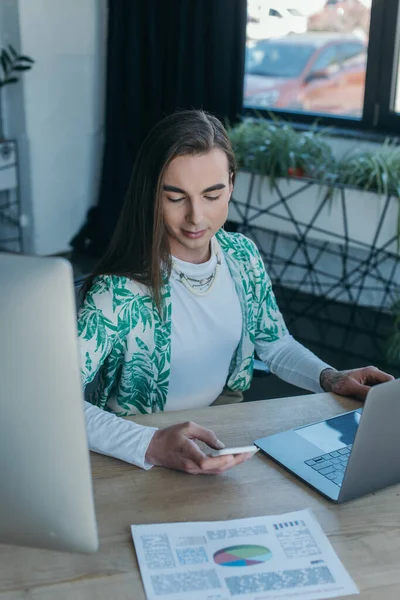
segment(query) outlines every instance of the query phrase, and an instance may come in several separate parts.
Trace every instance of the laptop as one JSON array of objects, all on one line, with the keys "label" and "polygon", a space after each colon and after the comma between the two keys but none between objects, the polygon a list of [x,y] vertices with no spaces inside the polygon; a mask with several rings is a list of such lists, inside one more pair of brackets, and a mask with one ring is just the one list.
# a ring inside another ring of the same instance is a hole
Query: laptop
[{"label": "laptop", "polygon": [[81,383],[72,270],[68,262],[60,258],[40,258],[0,253],[0,543],[29,546],[67,551],[92,552],[98,549],[98,538],[94,507],[88,445],[86,433],[82,387]]},{"label": "laptop", "polygon": [[282,466],[334,502],[341,503],[400,482],[400,379],[388,382],[372,387],[369,391],[363,408],[348,412],[326,420],[262,438],[254,442],[259,449]]}]

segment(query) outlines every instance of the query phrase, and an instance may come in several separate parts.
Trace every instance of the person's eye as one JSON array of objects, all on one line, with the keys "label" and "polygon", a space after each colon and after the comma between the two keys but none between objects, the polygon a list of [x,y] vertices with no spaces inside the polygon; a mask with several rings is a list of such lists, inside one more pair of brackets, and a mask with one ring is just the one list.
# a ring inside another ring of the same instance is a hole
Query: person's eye
[{"label": "person's eye", "polygon": [[172,202],[175,203],[179,202],[185,199],[184,197],[175,198],[169,197],[167,195],[167,199]]},{"label": "person's eye", "polygon": [[205,197],[205,198],[211,201],[213,201],[218,200],[218,199],[220,196],[221,195],[213,196],[208,195],[206,196]]}]

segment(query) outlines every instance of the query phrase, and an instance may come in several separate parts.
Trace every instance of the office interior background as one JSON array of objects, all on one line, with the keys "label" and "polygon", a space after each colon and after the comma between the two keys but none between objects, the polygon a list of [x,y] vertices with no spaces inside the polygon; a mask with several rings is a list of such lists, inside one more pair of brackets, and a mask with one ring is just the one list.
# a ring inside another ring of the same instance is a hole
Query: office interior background
[{"label": "office interior background", "polygon": [[[118,217],[135,155],[149,128],[164,115],[183,108],[202,108],[216,114],[229,126],[240,169],[226,228],[253,237],[261,251],[281,309],[293,335],[334,367],[342,369],[371,364],[400,376],[400,203],[400,150],[396,136],[400,133],[399,0],[68,0],[2,0],[0,7],[1,82],[0,93],[0,250],[45,256],[62,255],[71,260],[77,281],[87,274],[106,247]],[[259,369],[245,400],[291,395],[301,392]]]}]

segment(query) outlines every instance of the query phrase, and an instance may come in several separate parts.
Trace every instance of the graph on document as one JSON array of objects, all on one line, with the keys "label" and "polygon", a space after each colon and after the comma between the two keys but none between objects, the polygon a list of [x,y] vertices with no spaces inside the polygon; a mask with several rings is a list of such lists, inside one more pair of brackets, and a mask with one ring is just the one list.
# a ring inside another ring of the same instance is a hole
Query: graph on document
[{"label": "graph on document", "polygon": [[237,545],[224,548],[215,552],[213,557],[216,564],[227,567],[243,567],[262,564],[272,558],[272,553],[270,549],[265,546],[244,544],[246,545]]}]

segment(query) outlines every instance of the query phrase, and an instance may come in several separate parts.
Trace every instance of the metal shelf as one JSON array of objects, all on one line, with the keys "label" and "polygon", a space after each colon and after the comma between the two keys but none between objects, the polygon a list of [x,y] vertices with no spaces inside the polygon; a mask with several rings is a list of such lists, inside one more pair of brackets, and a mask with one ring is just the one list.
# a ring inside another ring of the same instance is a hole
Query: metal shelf
[{"label": "metal shelf", "polygon": [[[241,188],[241,196],[232,197],[229,220],[233,217],[231,228],[253,239],[260,251],[268,273],[274,285],[286,293],[280,293],[280,307],[291,330],[295,333],[298,323],[308,317],[323,327],[331,326],[343,331],[342,341],[337,350],[347,350],[354,336],[366,335],[369,342],[359,349],[358,357],[371,361],[380,355],[384,359],[387,346],[387,327],[379,327],[383,318],[386,324],[390,318],[392,305],[400,299],[400,257],[396,250],[398,238],[392,235],[384,239],[382,233],[389,219],[393,220],[393,196],[389,195],[380,199],[380,208],[375,219],[368,219],[371,230],[370,243],[356,238],[366,218],[364,214],[359,213],[356,224],[350,222],[350,214],[354,209],[353,198],[354,190],[345,186],[337,186],[335,202],[336,215],[332,217],[332,229],[327,220],[321,228],[321,215],[333,197],[320,190],[317,194],[318,182],[308,180],[298,182],[297,187],[289,193],[286,180],[275,180],[268,196],[260,195],[260,188],[255,179],[257,174],[251,174],[245,187]],[[346,323],[342,321],[331,307],[334,302],[344,303],[348,309],[340,314],[347,314]],[[341,223],[340,231],[333,224],[334,218]],[[311,214],[308,201],[311,196],[314,202]],[[372,307],[373,311],[365,311],[360,308]],[[372,318],[365,318],[365,313],[372,314]],[[299,296],[304,299],[299,307]],[[253,194],[257,188],[257,201]]]},{"label": "metal shelf", "polygon": [[21,215],[20,196],[18,176],[18,154],[17,145],[15,140],[8,140],[0,142],[0,251],[23,252],[23,240],[21,222]]}]

